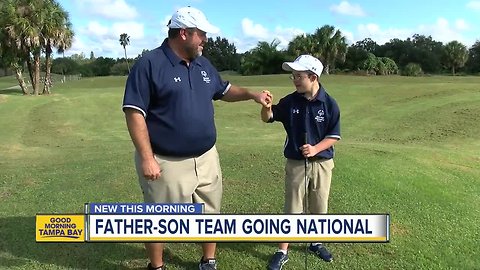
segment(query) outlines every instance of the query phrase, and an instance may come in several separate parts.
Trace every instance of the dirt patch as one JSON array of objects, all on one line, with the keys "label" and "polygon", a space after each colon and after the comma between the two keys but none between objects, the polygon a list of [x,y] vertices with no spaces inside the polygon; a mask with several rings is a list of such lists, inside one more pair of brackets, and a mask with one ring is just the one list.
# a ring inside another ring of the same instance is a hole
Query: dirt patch
[{"label": "dirt patch", "polygon": [[409,229],[404,226],[398,223],[391,223],[390,226],[390,228],[392,236],[401,236],[408,235],[409,233]]}]

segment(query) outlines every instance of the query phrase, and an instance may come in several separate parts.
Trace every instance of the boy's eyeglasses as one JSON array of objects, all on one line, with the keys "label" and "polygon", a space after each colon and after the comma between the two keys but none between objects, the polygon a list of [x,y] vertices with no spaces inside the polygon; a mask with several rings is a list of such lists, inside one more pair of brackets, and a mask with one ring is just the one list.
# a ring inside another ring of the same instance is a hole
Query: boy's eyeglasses
[{"label": "boy's eyeglasses", "polygon": [[311,75],[299,75],[301,74],[295,75],[293,74],[288,77],[292,80],[299,80],[305,78],[307,78]]}]

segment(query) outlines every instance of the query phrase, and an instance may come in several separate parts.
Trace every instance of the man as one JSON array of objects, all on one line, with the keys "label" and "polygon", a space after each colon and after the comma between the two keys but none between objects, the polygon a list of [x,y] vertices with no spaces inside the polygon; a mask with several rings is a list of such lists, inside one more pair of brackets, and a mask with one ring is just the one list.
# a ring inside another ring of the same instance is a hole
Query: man
[{"label": "man", "polygon": [[[261,109],[261,117],[264,122],[270,122],[278,121],[282,123],[287,134],[287,138],[284,148],[284,155],[286,159],[285,197],[284,212],[290,214],[306,213],[319,214],[327,214],[328,200],[332,175],[334,151],[333,145],[340,139],[340,111],[336,102],[325,90],[319,82],[323,69],[322,63],[316,58],[310,55],[301,55],[292,62],[283,63],[282,68],[287,71],[292,71],[291,78],[294,84],[296,91],[282,98],[277,105],[268,104]],[[280,270],[288,260],[288,243],[280,243],[278,250],[271,259],[268,269],[273,270]],[[333,258],[329,251],[320,243],[311,243],[308,250],[329,263]]]},{"label": "man", "polygon": [[[205,212],[212,213],[219,213],[222,194],[222,177],[217,150],[215,149],[216,133],[212,100],[221,100],[231,102],[251,99],[265,106],[271,97],[265,93],[251,93],[247,89],[236,86],[222,80],[218,72],[206,58],[200,55],[207,40],[206,33],[215,33],[219,29],[210,24],[202,12],[192,7],[182,7],[174,13],[168,25],[169,29],[168,36],[161,46],[147,53],[136,62],[127,80],[123,104],[128,129],[136,151],[135,158],[137,171],[145,202],[164,203],[203,203]],[[145,243],[150,262],[147,268],[164,270],[163,251],[164,243]],[[216,243],[203,243],[203,256],[200,261],[199,269],[216,269],[215,251]]]}]

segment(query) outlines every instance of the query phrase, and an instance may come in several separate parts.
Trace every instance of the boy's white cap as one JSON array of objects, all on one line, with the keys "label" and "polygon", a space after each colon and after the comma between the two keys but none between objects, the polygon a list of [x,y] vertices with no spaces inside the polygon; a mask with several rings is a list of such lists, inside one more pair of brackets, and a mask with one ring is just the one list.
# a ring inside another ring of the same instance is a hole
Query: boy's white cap
[{"label": "boy's white cap", "polygon": [[320,60],[310,55],[301,55],[295,59],[294,62],[284,62],[282,65],[283,70],[290,71],[310,71],[314,73],[319,77],[321,76],[323,69],[323,65]]},{"label": "boy's white cap", "polygon": [[218,33],[220,29],[216,27],[209,23],[204,13],[197,9],[189,6],[183,7],[179,9],[173,14],[171,19],[168,25],[169,28],[197,28],[202,31],[209,33]]}]

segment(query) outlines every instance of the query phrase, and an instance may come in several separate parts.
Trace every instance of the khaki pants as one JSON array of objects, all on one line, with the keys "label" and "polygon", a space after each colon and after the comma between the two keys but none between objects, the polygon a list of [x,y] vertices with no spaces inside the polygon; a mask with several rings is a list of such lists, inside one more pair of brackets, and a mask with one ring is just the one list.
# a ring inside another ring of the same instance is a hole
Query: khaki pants
[{"label": "khaki pants", "polygon": [[137,173],[145,202],[150,203],[203,203],[205,213],[219,213],[222,196],[222,175],[220,166],[218,153],[214,145],[210,150],[198,157],[192,158],[177,158],[158,155],[154,155],[156,160],[159,164],[161,171],[161,175],[159,179],[153,181],[144,178],[138,153],[135,153],[135,161]]},{"label": "khaki pants", "polygon": [[[332,171],[334,167],[333,159],[319,159],[312,161],[308,160],[307,167],[307,180],[308,208],[307,213],[316,214],[323,214],[327,213],[330,188],[332,175]],[[305,184],[305,160],[297,160],[287,159],[285,169],[286,174],[285,181],[285,200],[284,209],[285,213],[294,214],[304,212]]]}]

